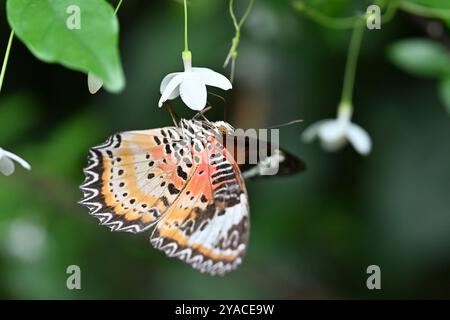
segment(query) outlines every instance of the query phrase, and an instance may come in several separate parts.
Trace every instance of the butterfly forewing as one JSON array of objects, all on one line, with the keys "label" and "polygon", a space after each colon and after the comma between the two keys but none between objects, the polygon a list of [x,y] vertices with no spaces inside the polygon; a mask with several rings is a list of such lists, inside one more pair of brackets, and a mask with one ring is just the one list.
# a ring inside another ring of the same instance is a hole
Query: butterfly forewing
[{"label": "butterfly forewing", "polygon": [[175,166],[168,153],[164,142],[168,142],[169,134],[179,141],[179,136],[174,128],[169,127],[160,129],[126,132],[114,135],[105,143],[90,150],[88,157],[89,166],[85,169],[86,181],[81,187],[84,192],[84,197],[81,203],[86,205],[94,216],[100,219],[102,225],[106,225],[114,231],[142,232],[156,222],[168,208],[175,197],[170,192],[172,185],[180,188],[184,182],[174,176]]},{"label": "butterfly forewing", "polygon": [[248,136],[240,136],[232,135],[222,139],[226,147],[231,151],[235,161],[237,161],[244,178],[248,179],[252,178],[277,175],[275,176],[283,176],[296,174],[305,170],[305,166],[304,162],[287,151],[268,141],[261,140],[256,137]]}]

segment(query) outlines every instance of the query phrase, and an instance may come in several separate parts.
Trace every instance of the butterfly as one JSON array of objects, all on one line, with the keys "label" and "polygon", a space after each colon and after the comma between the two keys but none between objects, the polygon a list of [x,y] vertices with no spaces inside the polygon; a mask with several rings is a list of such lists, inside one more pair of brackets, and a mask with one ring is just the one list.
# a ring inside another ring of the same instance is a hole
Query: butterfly
[{"label": "butterfly", "polygon": [[108,227],[113,231],[139,233],[153,228],[150,239],[151,244],[169,256],[183,260],[202,272],[214,275],[222,275],[236,268],[241,262],[247,248],[249,233],[249,204],[244,178],[255,178],[276,167],[278,175],[287,175],[305,170],[305,164],[293,155],[255,137],[237,135],[234,128],[228,123],[221,121],[216,122],[180,119],[179,125],[147,130],[121,132],[113,135],[104,143],[90,149],[88,155],[88,166],[84,169],[85,181],[80,187],[83,192],[83,199],[79,202],[87,207],[92,215],[100,220],[100,224]]}]

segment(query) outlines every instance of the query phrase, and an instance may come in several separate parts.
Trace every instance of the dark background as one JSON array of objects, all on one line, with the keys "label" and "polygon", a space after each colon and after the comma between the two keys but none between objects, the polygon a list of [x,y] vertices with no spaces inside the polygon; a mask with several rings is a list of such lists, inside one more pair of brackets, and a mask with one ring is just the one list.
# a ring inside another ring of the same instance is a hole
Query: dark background
[{"label": "dark background", "polygon": [[[244,28],[237,64],[237,76],[232,93],[213,90],[227,98],[226,104],[212,96],[213,110],[207,114],[210,120],[222,120],[226,106],[226,120],[236,127],[263,127],[301,118],[305,122],[281,129],[281,145],[302,158],[309,169],[299,176],[247,181],[251,211],[251,235],[249,249],[242,267],[222,278],[204,275],[152,248],[148,240],[149,234],[135,235],[108,232],[78,204],[88,148],[103,141],[115,131],[154,128],[172,123],[166,111],[157,107],[160,81],[166,73],[182,70],[181,53],[183,42],[183,7],[176,1],[125,1],[119,12],[122,60],[127,80],[127,88],[117,96],[103,91],[94,96],[88,93],[85,75],[39,61],[16,39],[13,46],[5,81],[0,98],[0,146],[21,155],[33,165],[31,173],[18,167],[12,177],[0,176],[0,299],[87,298],[157,298],[161,299],[232,298],[258,299],[357,298],[450,298],[450,146],[450,118],[438,96],[435,81],[411,77],[388,62],[385,49],[397,39],[428,36],[424,29],[424,20],[401,12],[381,30],[366,31],[356,82],[354,121],[368,130],[374,142],[372,155],[362,158],[350,146],[337,153],[325,153],[317,144],[305,145],[300,138],[301,132],[310,124],[320,119],[334,117],[339,98],[350,31],[324,28],[295,11],[288,1],[258,0]],[[205,66],[226,74],[221,67],[234,33],[225,1],[193,0],[190,9],[190,48],[193,52],[194,66]],[[82,291],[66,289],[66,267],[73,264],[81,266]],[[370,291],[366,287],[366,267],[372,264],[381,266],[381,290]],[[339,7],[334,13],[346,16],[366,7],[370,2],[360,1]],[[6,47],[9,30],[2,5],[0,31],[1,53]],[[186,118],[194,114],[176,100],[175,110]]]}]

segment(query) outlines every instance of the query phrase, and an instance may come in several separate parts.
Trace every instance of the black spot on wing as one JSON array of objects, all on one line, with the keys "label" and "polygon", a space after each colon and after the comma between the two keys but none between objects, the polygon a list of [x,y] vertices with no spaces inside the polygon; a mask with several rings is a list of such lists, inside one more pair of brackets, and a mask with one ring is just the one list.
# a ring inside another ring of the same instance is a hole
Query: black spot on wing
[{"label": "black spot on wing", "polygon": [[173,194],[177,194],[181,191],[177,189],[174,185],[175,184],[170,183],[168,186],[169,193],[173,195]]},{"label": "black spot on wing", "polygon": [[183,179],[183,180],[187,180],[188,176],[186,172],[184,171],[183,170],[181,166],[177,166],[177,175]]}]

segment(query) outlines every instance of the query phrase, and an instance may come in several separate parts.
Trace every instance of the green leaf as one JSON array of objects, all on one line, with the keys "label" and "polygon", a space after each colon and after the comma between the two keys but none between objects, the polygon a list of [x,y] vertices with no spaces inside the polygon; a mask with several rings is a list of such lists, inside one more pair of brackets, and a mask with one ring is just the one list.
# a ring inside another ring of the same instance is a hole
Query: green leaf
[{"label": "green leaf", "polygon": [[335,17],[353,16],[356,11],[360,10],[365,11],[368,5],[372,4],[371,2],[366,0],[362,1],[346,0],[335,0],[331,1],[327,0],[298,0],[296,4],[303,3],[307,6],[315,9],[321,12],[321,13]]},{"label": "green leaf", "polygon": [[446,0],[402,0],[400,3],[401,8],[406,11],[417,15],[432,18],[437,18],[443,20],[448,28],[450,28],[450,1]]},{"label": "green leaf", "polygon": [[442,100],[450,116],[450,75],[442,80],[441,81],[439,85],[439,89],[441,97]]},{"label": "green leaf", "polygon": [[433,77],[440,77],[450,73],[450,55],[443,46],[433,41],[422,39],[411,39],[409,40],[402,40],[392,44],[388,50],[388,56],[393,63],[405,71],[418,76]]},{"label": "green leaf", "polygon": [[406,0],[408,1],[403,0],[406,2],[415,3],[415,4],[424,5],[422,6],[438,9],[450,9],[450,2],[447,0]]},{"label": "green leaf", "polygon": [[[46,62],[59,63],[68,68],[86,73],[91,72],[103,81],[107,89],[113,92],[117,92],[124,88],[124,78],[119,56],[118,43],[119,25],[113,9],[105,0],[7,0],[7,15],[10,26],[36,57]],[[79,28],[68,28],[68,21],[77,21],[74,9],[79,8]]]}]

